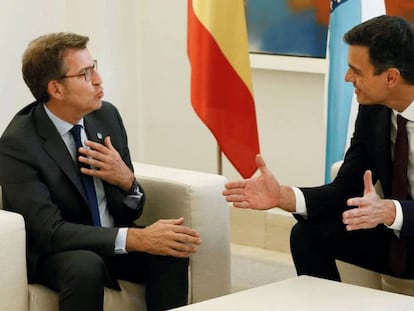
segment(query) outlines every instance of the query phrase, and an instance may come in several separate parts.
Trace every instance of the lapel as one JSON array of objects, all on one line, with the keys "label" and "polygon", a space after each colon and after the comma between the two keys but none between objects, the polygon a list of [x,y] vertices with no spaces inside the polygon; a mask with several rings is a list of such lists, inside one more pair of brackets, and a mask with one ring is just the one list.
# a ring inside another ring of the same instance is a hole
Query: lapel
[{"label": "lapel", "polygon": [[374,159],[376,159],[376,165],[378,172],[378,177],[380,180],[384,194],[386,197],[390,195],[391,187],[392,166],[391,151],[391,141],[390,137],[391,127],[391,109],[384,107],[384,109],[381,109],[376,119],[375,128],[376,145],[374,149],[375,150]]},{"label": "lapel", "polygon": [[81,180],[77,171],[78,169],[73,161],[67,148],[61,137],[52,122],[47,115],[44,109],[43,104],[39,103],[35,109],[35,115],[36,125],[39,135],[44,141],[44,149],[61,169],[82,195],[85,201],[88,202],[82,185]]},{"label": "lapel", "polygon": [[103,144],[104,142],[104,138],[109,135],[108,134],[105,129],[104,126],[103,122],[99,121],[98,119],[94,117],[94,113],[92,112],[84,117],[84,124],[87,135],[89,140],[99,143]]}]

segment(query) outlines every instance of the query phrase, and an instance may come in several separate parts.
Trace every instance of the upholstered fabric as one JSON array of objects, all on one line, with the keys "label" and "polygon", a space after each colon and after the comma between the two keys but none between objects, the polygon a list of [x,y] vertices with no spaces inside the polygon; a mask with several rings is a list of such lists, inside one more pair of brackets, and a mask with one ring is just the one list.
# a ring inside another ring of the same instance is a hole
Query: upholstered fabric
[{"label": "upholstered fabric", "polygon": [[229,208],[224,198],[221,194],[224,188],[225,178],[214,174],[202,174],[198,172],[182,170],[138,163],[134,165],[135,170],[138,179],[146,191],[157,195],[147,195],[146,205],[143,216],[138,220],[141,225],[151,223],[161,218],[170,218],[182,216],[185,218],[185,225],[196,229],[201,234],[202,243],[197,253],[193,255],[190,261],[190,282],[198,286],[192,286],[190,301],[197,302],[215,297],[231,291],[230,258],[230,241]]},{"label": "upholstered fabric", "polygon": [[4,310],[23,311],[28,310],[28,302],[27,298],[28,292],[26,271],[25,248],[25,233],[23,217],[17,214],[1,210],[0,211],[0,250],[0,278],[1,282],[0,289],[0,310]]},{"label": "upholstered fabric", "polygon": [[[122,289],[121,292],[107,288],[105,288],[104,305],[104,310],[118,310],[127,311],[146,310],[144,301],[145,287],[140,285],[121,280],[119,283]],[[30,284],[28,288],[29,290],[29,301],[30,311],[51,311],[58,310],[58,297],[55,292],[39,284]]]},{"label": "upholstered fabric", "polygon": [[[136,175],[148,197],[144,213],[138,224],[147,225],[159,219],[185,217],[185,224],[200,232],[203,243],[199,248],[198,252],[190,258],[189,277],[190,288],[189,297],[189,303],[197,302],[230,293],[231,289],[230,260],[230,237],[229,210],[228,205],[221,194],[226,180],[223,176],[187,170],[177,169],[139,163],[134,163]],[[56,292],[38,284],[27,285],[25,253],[25,233],[23,217],[15,213],[0,210],[0,246],[2,250],[0,254],[0,278],[2,282],[0,289],[0,310],[27,311],[57,311],[59,306]],[[131,311],[146,310],[144,299],[145,287],[125,281],[120,281],[122,292],[105,288],[104,309],[108,311],[113,310]]]}]

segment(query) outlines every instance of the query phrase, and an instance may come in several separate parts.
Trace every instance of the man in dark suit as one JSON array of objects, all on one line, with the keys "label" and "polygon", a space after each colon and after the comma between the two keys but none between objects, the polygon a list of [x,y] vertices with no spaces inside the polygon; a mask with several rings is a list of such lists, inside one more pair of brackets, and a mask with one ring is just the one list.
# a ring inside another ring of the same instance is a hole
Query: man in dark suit
[{"label": "man in dark suit", "polygon": [[[198,233],[182,225],[183,218],[159,221],[145,228],[137,228],[133,223],[142,213],[145,196],[144,191],[134,177],[125,129],[117,109],[109,103],[102,101],[103,93],[102,80],[97,70],[97,62],[93,60],[86,46],[89,38],[71,33],[54,33],[39,37],[30,43],[23,56],[22,70],[24,79],[36,100],[15,115],[0,139],[0,182],[2,187],[4,208],[22,214],[25,221],[27,233],[27,257],[29,282],[39,282],[59,292],[59,310],[103,310],[103,294],[105,285],[119,290],[118,278],[146,284],[146,301],[148,310],[163,310],[187,304],[188,290],[188,259],[201,241]],[[76,137],[72,128],[78,128],[80,136]],[[85,177],[92,181],[89,185],[83,184]]]},{"label": "man in dark suit", "polygon": [[[349,68],[344,79],[353,84],[360,107],[351,143],[338,174],[332,183],[318,187],[300,188],[282,186],[267,167],[261,156],[257,156],[256,162],[261,174],[257,177],[228,183],[223,193],[229,202],[233,202],[235,207],[263,210],[278,207],[293,213],[298,220],[291,232],[291,250],[297,273],[335,280],[341,280],[334,259],[340,259],[379,272],[404,278],[414,278],[414,183],[414,30],[412,25],[399,17],[379,16],[356,26],[344,35],[344,40],[349,44],[348,59]],[[398,140],[405,127],[409,133],[404,138],[409,149],[401,153],[397,150]],[[400,170],[392,165],[402,166],[403,161],[396,154],[405,154],[409,159],[401,171],[400,180],[393,176]],[[373,185],[378,181],[382,184],[384,199],[378,196]],[[406,125],[397,126],[397,120],[408,120]]]}]

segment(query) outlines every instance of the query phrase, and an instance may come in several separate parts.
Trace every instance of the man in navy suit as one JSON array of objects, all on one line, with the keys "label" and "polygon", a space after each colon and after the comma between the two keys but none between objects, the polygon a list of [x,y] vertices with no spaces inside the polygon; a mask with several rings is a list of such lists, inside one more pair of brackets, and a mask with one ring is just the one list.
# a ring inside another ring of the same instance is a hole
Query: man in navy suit
[{"label": "man in navy suit", "polygon": [[[36,100],[18,112],[10,123],[0,139],[0,182],[2,187],[4,208],[22,214],[26,223],[28,275],[29,282],[37,282],[59,292],[59,310],[103,310],[104,285],[120,290],[117,278],[145,284],[146,288],[146,301],[148,310],[163,310],[187,304],[188,291],[188,259],[201,241],[198,233],[182,225],[184,218],[161,220],[145,228],[134,227],[134,221],[142,214],[145,198],[144,190],[135,179],[127,142],[127,135],[118,111],[112,104],[102,101],[103,94],[102,79],[97,70],[97,61],[92,58],[86,46],[88,41],[87,37],[71,33],[52,33],[33,40],[24,53],[22,67],[23,77]],[[72,129],[75,125],[80,131],[80,144],[78,148]],[[92,185],[83,186],[83,177],[92,178]],[[92,204],[87,195],[88,190],[94,192]]]},{"label": "man in navy suit", "polygon": [[[356,26],[344,35],[344,41],[349,44],[348,59],[349,68],[344,79],[352,83],[360,106],[351,143],[337,176],[332,183],[318,187],[298,188],[280,185],[259,154],[256,161],[261,174],[255,178],[227,183],[224,194],[229,202],[233,202],[235,207],[263,210],[278,207],[293,213],[298,221],[291,231],[291,250],[297,273],[335,280],[341,280],[334,259],[340,259],[382,273],[405,278],[414,278],[414,180],[414,27],[402,18],[390,16],[379,16]],[[404,166],[406,185],[399,187],[403,196],[394,194],[393,163],[397,132],[397,119],[407,119],[406,127],[408,134],[408,166]],[[384,199],[378,196],[373,185],[378,181],[382,184]]]}]

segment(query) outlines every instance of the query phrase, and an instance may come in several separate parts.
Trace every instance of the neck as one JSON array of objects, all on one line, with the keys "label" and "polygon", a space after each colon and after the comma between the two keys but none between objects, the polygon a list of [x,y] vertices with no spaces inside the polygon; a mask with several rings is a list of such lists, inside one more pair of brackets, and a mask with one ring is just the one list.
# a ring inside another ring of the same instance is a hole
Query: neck
[{"label": "neck", "polygon": [[71,111],[70,109],[70,105],[64,105],[66,104],[62,102],[58,102],[51,100],[50,100],[45,104],[50,111],[51,112],[56,116],[62,120],[74,125],[79,123],[83,116],[78,116]]}]

